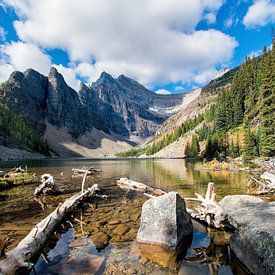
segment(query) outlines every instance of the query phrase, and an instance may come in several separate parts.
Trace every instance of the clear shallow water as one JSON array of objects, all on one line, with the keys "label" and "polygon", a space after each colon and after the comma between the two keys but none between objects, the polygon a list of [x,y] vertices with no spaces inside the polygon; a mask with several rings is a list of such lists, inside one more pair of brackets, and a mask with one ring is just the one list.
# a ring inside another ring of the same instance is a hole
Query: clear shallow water
[{"label": "clear shallow water", "polygon": [[[80,189],[82,178],[72,178],[72,168],[90,167],[99,168],[104,172],[87,180],[86,186],[90,186],[95,183],[104,184],[105,186],[112,185],[121,177],[126,177],[168,191],[177,191],[184,197],[193,197],[195,192],[204,194],[209,180],[215,183],[218,200],[226,195],[237,194],[245,194],[247,190],[245,184],[248,176],[247,172],[219,171],[200,170],[200,165],[180,159],[154,160],[94,160],[80,159],[76,160],[44,160],[36,161],[0,162],[0,171],[16,166],[25,165],[37,175],[37,179],[32,184],[0,192],[0,238],[10,237],[10,248],[14,247],[29,231],[34,225],[54,209],[57,204]],[[124,242],[119,245],[111,244],[98,253],[92,240],[83,238],[83,244],[77,248],[69,246],[72,240],[79,237],[79,225],[75,225],[75,230],[70,229],[60,233],[61,238],[48,249],[49,265],[41,257],[36,266],[36,273],[41,274],[85,274],[86,270],[80,271],[85,265],[92,269],[95,264],[102,267],[95,269],[98,275],[104,273],[109,263],[124,267],[130,264],[142,273],[149,271],[155,274],[171,274],[167,269],[162,269],[148,263],[142,263],[139,256],[129,256],[134,242]],[[69,193],[56,197],[43,197],[36,201],[32,195],[35,187],[39,184],[39,176],[44,173],[52,173],[61,188],[65,189]],[[197,262],[183,261],[178,274],[210,274],[210,268],[208,263],[201,264]],[[207,247],[210,243],[210,235],[202,228],[195,231],[191,246],[186,255],[193,256],[192,247]],[[233,274],[228,262],[219,268],[219,274]],[[82,258],[84,264],[77,262],[76,258]],[[112,273],[107,269],[107,275]],[[63,269],[59,270],[62,265]]]}]

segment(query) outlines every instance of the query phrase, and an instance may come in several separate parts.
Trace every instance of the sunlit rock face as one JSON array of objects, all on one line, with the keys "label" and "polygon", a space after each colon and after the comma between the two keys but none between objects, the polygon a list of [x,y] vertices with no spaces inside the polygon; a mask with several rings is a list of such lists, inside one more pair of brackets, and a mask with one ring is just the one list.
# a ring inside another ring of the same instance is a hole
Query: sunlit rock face
[{"label": "sunlit rock face", "polygon": [[193,232],[193,227],[191,221],[190,215],[186,212],[185,203],[177,192],[169,192],[169,193],[159,197],[153,198],[145,202],[142,208],[141,222],[137,237],[137,242],[144,243],[162,245],[170,249],[175,250],[181,242],[183,238],[189,235]]}]

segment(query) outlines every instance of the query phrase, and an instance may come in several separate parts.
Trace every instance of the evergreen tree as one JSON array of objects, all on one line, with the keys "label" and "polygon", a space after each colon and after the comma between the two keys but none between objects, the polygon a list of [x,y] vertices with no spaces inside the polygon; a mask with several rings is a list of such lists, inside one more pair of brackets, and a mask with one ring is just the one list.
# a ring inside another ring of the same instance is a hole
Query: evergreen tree
[{"label": "evergreen tree", "polygon": [[259,130],[260,132],[260,154],[264,156],[275,156],[275,47],[275,43],[273,40],[273,46],[271,51],[266,51],[263,58],[262,78],[261,93],[261,101],[262,99],[260,115],[261,113],[261,121]]},{"label": "evergreen tree", "polygon": [[251,129],[248,125],[245,131],[245,137],[244,142],[243,155],[246,159],[250,159],[257,156],[258,154],[257,145],[257,141],[256,137],[251,130]]}]

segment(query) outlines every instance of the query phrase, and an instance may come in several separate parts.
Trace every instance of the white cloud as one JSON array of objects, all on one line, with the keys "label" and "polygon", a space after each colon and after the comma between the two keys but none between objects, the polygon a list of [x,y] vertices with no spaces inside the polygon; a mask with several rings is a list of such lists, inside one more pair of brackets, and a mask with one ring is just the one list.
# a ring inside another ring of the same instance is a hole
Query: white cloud
[{"label": "white cloud", "polygon": [[0,41],[5,41],[6,33],[5,29],[4,28],[0,26]]},{"label": "white cloud", "polygon": [[206,21],[210,24],[214,24],[216,21],[216,14],[212,13],[207,13],[205,16]]},{"label": "white cloud", "polygon": [[66,0],[3,0],[15,9],[20,19],[14,23],[18,36],[24,42],[38,45],[43,48],[60,48],[68,52],[70,58],[70,62],[75,63],[75,72],[92,81],[98,77],[102,70],[108,71],[115,76],[122,74],[132,77],[149,87],[162,83],[173,82],[189,82],[200,77],[195,75],[206,73],[220,64],[230,60],[234,49],[237,45],[235,39],[217,30],[195,31],[197,24],[209,14],[208,19],[213,22],[217,12],[224,1],[210,0],[111,0],[84,0],[80,1]]},{"label": "white cloud", "polygon": [[58,72],[62,74],[67,84],[71,87],[77,91],[79,90],[80,82],[76,77],[76,73],[74,68],[71,68],[65,67],[61,64],[57,65],[56,64],[52,65],[58,70]]},{"label": "white cloud", "polygon": [[20,42],[11,42],[0,46],[0,82],[7,80],[9,76],[12,72],[16,70],[20,71],[24,71],[29,68],[32,68],[45,75],[48,75],[49,70],[51,66],[57,67],[57,69],[63,76],[68,85],[77,90],[79,87],[80,81],[76,79],[76,73],[74,68],[67,68],[62,65],[52,65],[50,57],[41,50],[40,48],[33,44]]},{"label": "white cloud", "polygon": [[154,92],[157,94],[159,94],[166,95],[171,94],[171,92],[165,89],[160,89]]},{"label": "white cloud", "polygon": [[0,61],[0,83],[1,83],[7,80],[12,72],[14,71],[14,69],[11,64],[1,62],[1,59]]},{"label": "white cloud", "polygon": [[275,21],[275,4],[273,1],[265,0],[256,0],[253,5],[249,7],[248,11],[245,16],[243,20],[244,25],[249,28],[253,28],[259,26],[263,26],[269,23],[274,23]]},{"label": "white cloud", "polygon": [[180,86],[176,86],[175,89],[175,91],[181,91],[185,90],[184,87]]},{"label": "white cloud", "polygon": [[27,43],[19,42],[12,42],[4,44],[0,47],[2,63],[3,63],[4,58],[8,65],[9,63],[13,68],[15,70],[23,71],[28,68],[32,68],[42,73],[43,74],[47,74],[51,65],[51,61],[50,57],[43,53],[36,45]]},{"label": "white cloud", "polygon": [[218,72],[216,69],[212,68],[208,69],[210,70],[206,70],[197,74],[194,78],[194,79],[196,83],[201,84],[205,83],[212,79]]},{"label": "white cloud", "polygon": [[233,17],[231,17],[227,18],[224,22],[224,26],[227,28],[231,28],[233,24]]}]

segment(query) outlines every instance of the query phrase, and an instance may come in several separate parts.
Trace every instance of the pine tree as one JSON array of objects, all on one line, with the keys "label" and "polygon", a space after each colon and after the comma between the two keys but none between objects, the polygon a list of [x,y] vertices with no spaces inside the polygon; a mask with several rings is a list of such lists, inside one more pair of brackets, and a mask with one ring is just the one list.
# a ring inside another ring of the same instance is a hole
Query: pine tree
[{"label": "pine tree", "polygon": [[258,154],[257,145],[257,141],[256,137],[251,130],[251,129],[248,125],[245,131],[245,137],[244,142],[243,155],[246,159],[250,159],[257,156]]},{"label": "pine tree", "polygon": [[261,101],[262,99],[260,115],[261,113],[261,121],[259,130],[260,134],[259,136],[260,142],[260,154],[264,156],[275,156],[275,70],[275,43],[273,40],[273,46],[271,51],[266,51],[263,58],[262,78],[261,93]]}]

